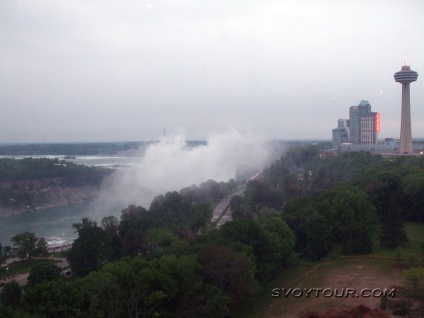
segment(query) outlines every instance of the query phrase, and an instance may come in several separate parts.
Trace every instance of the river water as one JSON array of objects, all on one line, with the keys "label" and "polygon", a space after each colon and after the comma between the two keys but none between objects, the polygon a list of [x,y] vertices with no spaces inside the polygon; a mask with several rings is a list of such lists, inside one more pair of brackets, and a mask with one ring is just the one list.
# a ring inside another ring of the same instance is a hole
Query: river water
[{"label": "river water", "polygon": [[[3,246],[7,245],[11,245],[11,239],[14,235],[25,232],[32,232],[38,237],[44,237],[50,246],[56,246],[65,245],[71,243],[77,236],[72,227],[72,224],[80,222],[83,217],[87,217],[100,223],[102,217],[115,214],[119,219],[119,211],[102,211],[102,215],[95,211],[91,202],[80,203],[50,208],[39,211],[26,212],[22,214],[9,217],[0,217],[0,242]],[[138,165],[141,159],[140,157],[96,156],[77,156],[71,159],[65,159],[75,163],[90,166],[97,166],[122,169]],[[33,156],[33,158],[42,157],[63,159],[65,156]],[[0,156],[0,157],[5,158],[9,156]],[[19,159],[24,157],[13,157]]]},{"label": "river water", "polygon": [[80,222],[83,217],[91,217],[90,206],[90,202],[85,203],[75,204],[51,208],[40,211],[28,212],[10,217],[0,218],[0,241],[3,245],[11,245],[10,240],[15,234],[26,232],[32,232],[38,237],[44,237],[50,246],[57,246],[71,243],[77,236],[71,224]]}]

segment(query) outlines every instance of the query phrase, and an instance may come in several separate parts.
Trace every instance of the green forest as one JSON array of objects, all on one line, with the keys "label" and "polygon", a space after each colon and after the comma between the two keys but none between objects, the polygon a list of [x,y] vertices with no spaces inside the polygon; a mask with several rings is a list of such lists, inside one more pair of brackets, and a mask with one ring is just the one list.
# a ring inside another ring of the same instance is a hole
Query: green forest
[{"label": "green forest", "polygon": [[26,157],[28,158],[18,159],[4,158],[0,159],[0,182],[12,182],[24,180],[32,180],[52,178],[61,178],[66,179],[69,184],[74,183],[77,187],[79,180],[86,179],[91,179],[94,184],[99,182],[104,175],[110,173],[110,170],[102,168],[83,166],[85,165],[78,165],[68,161],[56,159],[38,158]]},{"label": "green forest", "polygon": [[85,218],[73,226],[78,236],[67,255],[73,277],[61,277],[54,269],[36,268],[31,271],[32,281],[22,288],[13,283],[6,284],[0,295],[0,317],[232,317],[238,317],[241,308],[246,309],[254,298],[265,291],[267,284],[290,268],[295,267],[302,262],[315,262],[331,255],[361,255],[373,253],[375,236],[381,245],[391,249],[405,245],[408,240],[403,222],[424,222],[424,157],[401,157],[390,160],[365,152],[346,153],[325,157],[316,146],[293,148],[262,172],[258,178],[247,182],[243,195],[232,197],[230,205],[234,219],[218,228],[211,221],[214,204],[237,189],[237,182],[217,182],[210,180],[198,186],[194,186],[155,197],[149,209],[131,205],[122,210],[120,219],[112,216],[103,218],[100,223]]},{"label": "green forest", "polygon": [[[30,156],[53,155],[64,156],[68,155],[72,156],[83,155],[114,155],[126,153],[140,153],[144,149],[150,145],[159,142],[157,141],[145,141],[143,142],[104,142],[92,143],[94,142],[86,143],[44,143],[36,144],[38,143],[26,144],[0,144],[0,155],[15,156]],[[187,146],[192,147],[205,144],[205,142],[193,140],[194,141],[186,141]]]}]

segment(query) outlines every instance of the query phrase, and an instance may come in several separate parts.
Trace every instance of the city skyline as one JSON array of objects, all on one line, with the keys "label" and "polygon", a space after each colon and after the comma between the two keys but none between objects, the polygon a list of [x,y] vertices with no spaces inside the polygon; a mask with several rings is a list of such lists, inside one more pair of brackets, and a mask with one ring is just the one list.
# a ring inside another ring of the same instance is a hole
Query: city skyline
[{"label": "city skyline", "polygon": [[[0,2],[0,143],[133,141],[156,140],[166,131],[167,135],[183,134],[186,139],[207,139],[211,136],[235,130],[241,133],[256,133],[267,139],[312,139],[330,140],[335,120],[345,113],[346,106],[366,99],[381,113],[381,131],[378,138],[399,138],[401,93],[392,76],[406,54],[418,73],[424,69],[424,48],[419,42],[424,36],[424,2],[411,0],[400,3],[393,0],[362,3],[347,1],[296,2],[271,0],[263,2],[184,1],[156,0],[142,2],[106,0],[102,1],[65,0],[61,1],[45,0],[35,3],[28,0]],[[417,81],[411,94],[413,138],[424,138],[424,83]]]}]

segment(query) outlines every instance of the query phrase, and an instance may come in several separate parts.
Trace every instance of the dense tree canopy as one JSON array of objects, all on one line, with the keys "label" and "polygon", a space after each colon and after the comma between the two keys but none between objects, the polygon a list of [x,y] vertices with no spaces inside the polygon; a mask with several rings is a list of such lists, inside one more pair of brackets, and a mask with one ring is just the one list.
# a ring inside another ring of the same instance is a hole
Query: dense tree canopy
[{"label": "dense tree canopy", "polygon": [[[21,300],[14,305],[25,315],[37,315],[46,317],[230,317],[242,307],[269,282],[298,261],[316,261],[334,252],[350,255],[372,253],[373,238],[380,229],[381,244],[392,247],[402,244],[406,239],[402,221],[423,221],[422,202],[424,195],[424,158],[400,158],[389,162],[365,152],[340,154],[332,157],[321,156],[318,147],[294,148],[266,169],[257,179],[249,181],[243,194],[232,197],[230,204],[234,220],[216,228],[210,222],[214,204],[237,189],[237,183],[233,180],[227,183],[212,181],[156,196],[148,209],[140,206],[130,205],[121,211],[120,219],[112,216],[103,218],[99,226],[93,220],[85,219],[73,226],[79,234],[67,256],[72,270],[78,276],[71,280],[57,279],[57,272],[51,268],[36,268]],[[412,274],[411,285],[417,275],[422,278],[422,272]]]},{"label": "dense tree canopy", "polygon": [[14,308],[18,307],[20,303],[22,295],[22,290],[18,283],[16,281],[12,281],[10,282],[5,284],[1,291],[0,292],[0,301],[3,305],[8,306],[10,306]]},{"label": "dense tree canopy", "polygon": [[37,284],[43,282],[43,281],[56,280],[60,278],[61,268],[59,267],[55,264],[50,262],[45,262],[47,263],[39,263],[33,266],[30,271],[28,278],[28,284],[29,286]]}]

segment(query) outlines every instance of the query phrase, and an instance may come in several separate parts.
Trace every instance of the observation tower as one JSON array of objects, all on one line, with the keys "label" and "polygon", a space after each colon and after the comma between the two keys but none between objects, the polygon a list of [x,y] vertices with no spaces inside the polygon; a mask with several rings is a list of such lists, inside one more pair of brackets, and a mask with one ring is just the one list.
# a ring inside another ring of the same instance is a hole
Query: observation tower
[{"label": "observation tower", "polygon": [[412,144],[411,125],[410,98],[410,83],[416,81],[418,76],[417,72],[411,70],[408,64],[405,58],[405,64],[400,71],[394,74],[395,81],[402,84],[402,97],[401,120],[400,143],[399,154],[412,154],[413,152]]}]

